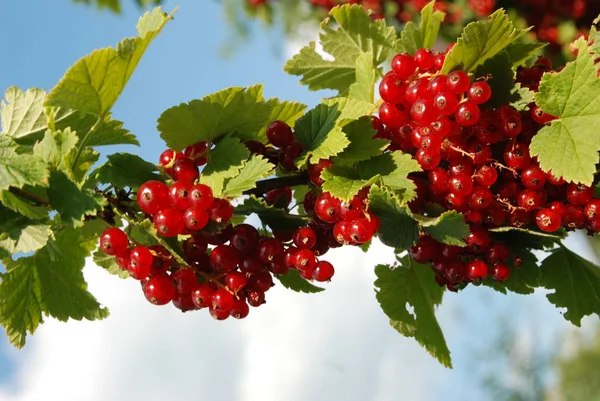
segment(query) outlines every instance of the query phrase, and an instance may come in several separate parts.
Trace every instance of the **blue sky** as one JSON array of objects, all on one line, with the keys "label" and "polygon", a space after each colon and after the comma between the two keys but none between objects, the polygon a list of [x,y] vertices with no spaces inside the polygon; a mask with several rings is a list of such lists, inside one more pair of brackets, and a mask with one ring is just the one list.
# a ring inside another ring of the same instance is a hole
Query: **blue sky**
[{"label": "blue sky", "polygon": [[[487,289],[471,288],[458,296],[450,294],[439,315],[452,352],[456,369],[452,372],[439,367],[414,341],[395,334],[373,300],[371,267],[378,261],[390,261],[390,253],[378,248],[365,257],[354,250],[337,251],[332,257],[339,269],[328,295],[303,298],[278,290],[264,311],[235,326],[234,322],[216,323],[204,316],[183,315],[150,306],[139,294],[130,299],[136,283],[122,282],[89,265],[86,269],[92,291],[114,311],[108,323],[50,323],[31,339],[25,351],[14,351],[0,333],[0,395],[7,391],[11,401],[36,400],[37,389],[47,400],[138,399],[122,398],[121,394],[138,394],[149,386],[155,390],[144,401],[159,399],[157,394],[179,385],[177,375],[155,376],[149,367],[160,361],[171,367],[186,366],[191,361],[178,359],[190,354],[202,359],[191,366],[203,368],[207,394],[219,395],[209,399],[246,400],[261,399],[312,400],[330,399],[361,400],[397,400],[400,390],[424,400],[480,400],[471,375],[475,367],[472,349],[485,349],[502,311],[512,307],[515,323],[539,340],[533,346],[547,346],[565,325],[561,316],[539,295],[532,297],[502,296]],[[322,94],[308,92],[296,79],[283,73],[287,46],[277,28],[269,31],[253,25],[251,41],[240,43],[232,58],[222,59],[221,52],[225,41],[232,38],[218,1],[179,0],[165,2],[167,12],[179,5],[181,10],[151,46],[112,113],[141,140],[142,148],[126,147],[104,148],[104,152],[130,151],[154,162],[164,148],[156,130],[156,118],[167,108],[230,86],[245,86],[264,82],[266,95],[316,105]],[[134,33],[139,12],[127,4],[121,17],[65,1],[6,0],[0,6],[0,24],[4,33],[2,58],[0,62],[0,90],[10,86],[51,88],[75,60],[97,48],[111,45]],[[42,379],[61,369],[80,370],[82,383],[93,374],[106,382],[93,399],[83,388],[61,393],[58,379],[45,383]],[[190,336],[182,336],[191,344],[177,344],[156,336],[175,334],[171,330],[192,330],[215,346],[196,350]],[[250,360],[233,370],[234,384],[215,376],[212,367],[224,363],[222,359],[236,359],[241,354]],[[110,376],[115,364],[142,370],[147,381],[135,377]],[[264,392],[269,383],[254,372],[257,365],[289,387],[274,383],[270,399]],[[180,386],[179,399],[194,399],[194,387]],[[33,382],[24,372],[34,362],[41,380]],[[85,351],[94,354],[93,367],[70,367],[91,362]],[[145,327],[143,344],[139,344],[138,327]],[[80,334],[101,342],[87,344]],[[296,389],[295,398],[286,395],[287,388]],[[55,352],[65,346],[65,355]],[[120,343],[103,342],[113,338]]]}]

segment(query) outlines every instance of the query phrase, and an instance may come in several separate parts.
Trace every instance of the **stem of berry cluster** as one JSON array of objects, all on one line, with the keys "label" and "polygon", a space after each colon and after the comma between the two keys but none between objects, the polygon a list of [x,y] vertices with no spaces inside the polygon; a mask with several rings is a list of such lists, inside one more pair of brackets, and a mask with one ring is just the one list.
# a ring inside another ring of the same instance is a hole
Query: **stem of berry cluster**
[{"label": "stem of berry cluster", "polygon": [[288,176],[274,178],[262,180],[256,183],[256,188],[249,190],[244,192],[245,195],[261,195],[271,190],[279,188],[290,187],[294,186],[305,185],[308,183],[308,175],[305,171],[297,174]]}]

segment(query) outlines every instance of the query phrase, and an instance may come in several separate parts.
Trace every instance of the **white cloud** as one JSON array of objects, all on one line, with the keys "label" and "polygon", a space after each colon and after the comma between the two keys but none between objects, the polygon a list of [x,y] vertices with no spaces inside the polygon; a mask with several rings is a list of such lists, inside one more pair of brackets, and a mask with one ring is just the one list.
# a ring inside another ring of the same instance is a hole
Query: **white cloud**
[{"label": "white cloud", "polygon": [[292,401],[341,399],[387,401],[402,393],[407,399],[432,400],[434,388],[425,384],[432,375],[446,371],[411,339],[404,339],[389,327],[386,318],[379,309],[373,294],[373,264],[391,261],[393,256],[388,248],[376,243],[366,256],[358,249],[341,249],[331,253],[337,269],[334,279],[325,292],[312,295],[294,293],[277,286],[267,294],[268,304],[253,310],[246,320],[213,321],[205,311],[183,314],[171,307],[154,307],[144,299],[137,282],[113,278],[90,262],[85,271],[92,292],[111,309],[112,315],[104,322],[70,322],[66,324],[50,320],[31,338],[25,350],[18,354],[15,383],[0,389],[0,400],[7,401],[185,400],[198,399],[236,401]]}]

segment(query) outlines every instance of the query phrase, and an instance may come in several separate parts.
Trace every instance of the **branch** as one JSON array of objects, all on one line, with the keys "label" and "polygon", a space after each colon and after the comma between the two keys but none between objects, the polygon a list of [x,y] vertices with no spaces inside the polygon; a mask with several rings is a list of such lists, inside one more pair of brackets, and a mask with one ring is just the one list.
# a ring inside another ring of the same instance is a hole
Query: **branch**
[{"label": "branch", "polygon": [[261,195],[271,190],[279,188],[297,186],[302,185],[306,185],[308,182],[308,176],[306,172],[304,172],[294,175],[286,176],[258,181],[255,188],[244,192],[245,195]]},{"label": "branch", "polygon": [[48,200],[43,197],[27,191],[14,187],[10,187],[9,190],[12,194],[22,197],[29,200],[33,202],[38,206],[49,206],[50,204]]}]

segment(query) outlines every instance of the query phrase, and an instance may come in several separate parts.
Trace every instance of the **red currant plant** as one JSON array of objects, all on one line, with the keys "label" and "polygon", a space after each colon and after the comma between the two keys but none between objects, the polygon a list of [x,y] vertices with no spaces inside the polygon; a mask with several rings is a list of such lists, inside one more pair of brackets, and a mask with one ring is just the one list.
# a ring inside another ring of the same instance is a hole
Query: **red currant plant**
[{"label": "red currant plant", "polygon": [[[410,24],[401,32],[369,16],[360,5],[336,7],[322,26],[321,45],[334,59],[323,59],[312,42],[284,66],[312,90],[331,89],[339,93],[310,110],[298,103],[263,98],[261,86],[229,88],[164,111],[158,119],[158,131],[168,147],[155,165],[127,152],[108,155],[107,162],[97,167],[100,145],[139,143],[110,112],[146,49],[171,18],[158,8],[139,19],[138,36],[94,52],[78,61],[47,95],[43,90],[8,88],[2,106],[0,181],[0,255],[6,268],[0,283],[0,320],[14,346],[23,347],[27,332],[34,333],[45,315],[60,319],[103,319],[109,314],[88,291],[81,270],[90,254],[98,265],[123,278],[137,279],[147,300],[156,305],[170,304],[183,311],[205,309],[217,320],[245,318],[265,302],[266,294],[276,281],[293,290],[314,294],[324,289],[312,283],[334,279],[335,265],[321,258],[331,248],[356,245],[366,250],[373,237],[396,250],[399,261],[393,266],[376,266],[377,298],[395,330],[414,338],[445,366],[451,366],[450,353],[434,313],[446,290],[458,292],[470,284],[529,295],[537,286],[554,290],[547,299],[566,310],[565,318],[578,325],[583,316],[600,313],[600,274],[597,268],[560,244],[568,230],[585,229],[592,235],[600,230],[599,200],[593,197],[600,139],[594,128],[600,119],[595,27],[573,45],[579,57],[556,73],[548,59],[535,57],[540,45],[522,41],[528,31],[516,29],[502,10],[466,27],[459,39],[442,52],[432,51],[443,16],[431,3],[423,9],[420,27]],[[549,251],[549,256],[539,263],[531,250]],[[259,217],[259,228],[244,222],[248,215]],[[375,87],[382,99],[375,101]]]}]

